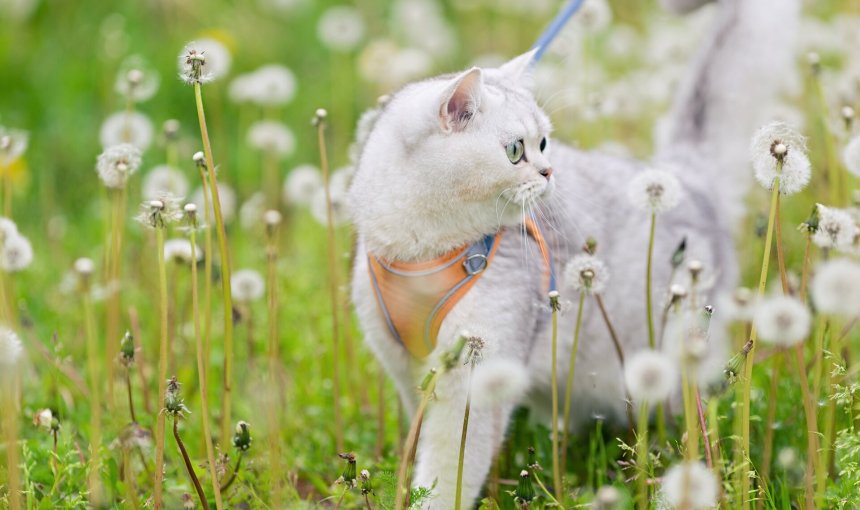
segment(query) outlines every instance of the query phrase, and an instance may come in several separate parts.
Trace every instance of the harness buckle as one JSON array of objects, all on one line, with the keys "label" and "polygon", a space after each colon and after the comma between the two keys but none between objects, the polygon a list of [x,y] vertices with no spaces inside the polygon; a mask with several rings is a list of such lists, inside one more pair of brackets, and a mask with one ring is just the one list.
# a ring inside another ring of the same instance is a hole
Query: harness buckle
[{"label": "harness buckle", "polygon": [[469,276],[473,276],[482,272],[485,270],[488,264],[488,259],[485,254],[478,253],[467,256],[463,262],[464,268]]}]

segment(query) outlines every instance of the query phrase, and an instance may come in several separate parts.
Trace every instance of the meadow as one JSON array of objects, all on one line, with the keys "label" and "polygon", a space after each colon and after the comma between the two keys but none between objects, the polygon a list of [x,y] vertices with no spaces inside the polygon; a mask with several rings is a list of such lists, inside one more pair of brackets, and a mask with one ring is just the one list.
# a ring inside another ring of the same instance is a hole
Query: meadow
[{"label": "meadow", "polygon": [[[421,508],[431,487],[398,491],[410,466],[410,426],[392,385],[363,343],[348,297],[353,238],[345,196],[355,158],[353,143],[361,115],[407,82],[476,65],[496,65],[529,49],[563,3],[556,0],[359,0],[349,4],[320,0],[55,2],[47,0],[0,0],[0,458],[0,509],[177,508]],[[860,3],[856,0],[806,1],[795,69],[769,110],[771,119],[791,125],[787,153],[809,157],[810,183],[788,191],[771,181],[753,185],[737,235],[743,290],[696,305],[694,289],[655,289],[665,314],[731,315],[733,353],[719,381],[702,389],[684,377],[685,408],[651,423],[609,424],[599,415],[567,442],[560,473],[553,473],[554,432],[518,409],[482,494],[481,508],[860,508],[860,330],[856,325],[860,312],[860,130],[855,112],[860,111]],[[535,69],[536,95],[555,125],[554,138],[578,147],[648,159],[664,114],[714,8],[684,18],[667,15],[651,0],[587,0]],[[751,183],[756,165],[789,165],[774,143],[748,161]],[[702,271],[679,250],[674,259],[653,261],[681,271]],[[432,385],[444,366],[418,390],[432,407]],[[682,462],[698,462],[704,470],[670,474]],[[714,497],[698,502],[691,480]],[[455,352],[452,363],[464,363],[465,353]]]}]

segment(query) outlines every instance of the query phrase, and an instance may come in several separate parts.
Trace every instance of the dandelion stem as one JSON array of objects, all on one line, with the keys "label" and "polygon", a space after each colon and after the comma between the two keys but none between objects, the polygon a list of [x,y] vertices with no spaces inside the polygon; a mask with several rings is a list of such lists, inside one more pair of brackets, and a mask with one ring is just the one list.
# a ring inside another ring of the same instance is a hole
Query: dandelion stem
[{"label": "dandelion stem", "polygon": [[[268,237],[267,260],[267,288],[268,334],[268,346],[270,389],[273,395],[281,395],[281,389],[279,370],[278,325],[277,263],[278,259],[277,226],[267,226]],[[282,507],[282,470],[280,454],[280,415],[283,403],[278,401],[276,405],[269,405],[268,413],[270,424],[269,438],[270,442],[271,475],[274,487],[272,492],[274,508]]]},{"label": "dandelion stem", "polygon": [[[187,471],[191,479],[201,503],[203,509],[208,509],[209,505],[207,499],[191,462],[184,444],[181,439],[178,429],[178,417],[175,416],[173,426],[173,434],[181,453]],[[217,490],[215,494],[219,494]]]},{"label": "dandelion stem", "polygon": [[552,406],[552,422],[551,426],[552,434],[552,450],[553,480],[556,499],[560,500],[562,497],[562,481],[560,468],[559,455],[558,418],[558,395],[557,372],[557,361],[558,311],[557,306],[552,306],[552,313],[551,364],[551,384]]},{"label": "dandelion stem", "polygon": [[648,487],[647,480],[649,476],[649,468],[648,427],[648,404],[644,401],[640,406],[636,431],[637,437],[636,462],[639,472],[637,479],[636,507],[640,510],[647,510],[649,504]]},{"label": "dandelion stem", "polygon": [[831,366],[826,372],[826,385],[824,394],[827,402],[823,426],[823,442],[821,445],[821,461],[818,467],[825,473],[831,472],[832,452],[836,422],[836,402],[832,397],[834,385],[838,383],[841,378],[836,371],[842,362],[842,344],[839,329],[835,324],[831,324],[831,329],[829,350],[831,358]]},{"label": "dandelion stem", "polygon": [[340,399],[339,350],[340,344],[339,331],[340,333],[338,286],[336,252],[331,195],[329,181],[329,172],[325,136],[325,123],[323,119],[319,119],[317,126],[317,134],[326,204],[326,220],[328,267],[330,289],[332,329],[333,398],[334,402],[335,434],[335,442],[337,451],[343,451],[343,428]]},{"label": "dandelion stem", "polygon": [[773,449],[774,429],[773,424],[775,420],[777,395],[783,361],[783,351],[778,351],[774,357],[771,376],[767,409],[767,414],[765,424],[765,433],[763,459],[763,463],[761,469],[761,479],[763,484],[767,484],[769,480],[770,470],[770,466],[772,462]]},{"label": "dandelion stem", "polygon": [[230,477],[220,488],[220,492],[224,492],[233,484],[237,477],[241,467],[243,456],[243,452],[240,450],[237,460],[236,464],[233,469]]},{"label": "dandelion stem", "polygon": [[649,347],[653,350],[655,347],[655,332],[653,316],[652,291],[652,268],[653,250],[655,234],[656,214],[652,212],[650,221],[649,236],[649,241],[647,251],[645,290],[646,296],[646,311],[648,330],[648,335]]},{"label": "dandelion stem", "polygon": [[[613,343],[614,348],[622,370],[625,365],[625,357],[618,337],[610,319],[602,298],[601,294],[595,294],[594,297]],[[632,400],[626,387],[625,386],[626,404],[626,411],[629,429],[632,434],[635,429],[635,420],[633,414]],[[665,437],[665,419],[661,414],[657,419],[658,431],[662,430],[662,435],[658,434],[662,441]],[[662,404],[658,407],[662,410]]]},{"label": "dandelion stem", "polygon": [[408,474],[409,468],[414,457],[421,426],[423,421],[424,414],[435,389],[440,372],[436,371],[432,375],[423,391],[421,399],[413,417],[407,437],[405,441],[400,464],[398,470],[397,492],[395,496],[396,510],[402,510],[408,507],[409,488],[408,481]]},{"label": "dandelion stem", "polygon": [[194,88],[197,112],[208,173],[209,184],[218,236],[219,251],[221,259],[221,281],[224,310],[224,388],[221,433],[222,438],[228,437],[231,423],[231,407],[233,371],[233,341],[232,298],[230,282],[231,278],[230,261],[225,227],[223,219],[213,156],[204,111],[201,84],[196,80]]},{"label": "dandelion stem", "polygon": [[710,441],[709,436],[709,431],[702,402],[701,395],[698,387],[696,387],[694,395],[698,416],[700,426],[703,439],[703,443],[707,465],[709,469],[713,469],[714,466],[713,461]]},{"label": "dandelion stem", "polygon": [[536,470],[532,469],[532,474],[536,482],[546,496],[555,507],[560,508],[564,508],[558,500],[546,487],[538,475]]},{"label": "dandelion stem", "polygon": [[563,464],[566,464],[567,450],[569,434],[569,422],[571,407],[571,401],[577,356],[582,320],[585,297],[585,291],[581,289],[579,299],[573,339],[573,345],[570,356],[568,372],[566,383],[563,413],[563,426],[561,448],[561,452],[563,456]]},{"label": "dandelion stem", "polygon": [[6,455],[7,487],[8,501],[10,510],[21,510],[21,503],[18,438],[18,424],[20,408],[19,397],[20,393],[19,388],[17,368],[13,368],[9,373],[0,374],[0,383],[5,383],[9,388],[0,387],[0,399],[4,396],[8,399],[4,403],[2,417]]},{"label": "dandelion stem", "polygon": [[[208,355],[208,351],[203,349],[201,331],[198,288],[197,259],[196,226],[191,224],[190,234],[191,260],[192,313],[193,317],[199,388],[201,399],[201,421],[210,475],[212,481],[214,497],[217,510],[223,510],[223,505],[217,477],[214,451],[210,428],[210,415],[208,401],[208,382],[204,357],[204,353]],[[181,444],[174,420],[174,433],[179,444]],[[201,490],[201,500],[204,509],[208,508]],[[196,478],[186,459],[186,465],[191,472],[192,478]],[[184,453],[184,447],[180,446]]]},{"label": "dandelion stem", "polygon": [[[752,370],[754,365],[757,334],[756,326],[754,322],[750,331],[750,349],[746,357],[746,362],[744,366],[743,393],[742,392],[741,445],[742,464],[739,473],[743,506],[747,508],[752,500],[750,493],[750,478],[747,473],[749,469],[748,464],[750,457],[750,399],[752,380]],[[782,164],[777,162],[777,174],[772,184],[771,202],[760,276],[758,288],[758,296],[763,296],[766,288],[773,236],[774,225],[777,220],[776,214],[780,187],[780,176]]]},{"label": "dandelion stem", "polygon": [[90,493],[90,501],[94,507],[98,508],[102,503],[102,489],[99,475],[100,465],[101,435],[101,385],[102,381],[100,373],[98,336],[96,330],[94,313],[89,288],[85,287],[82,293],[82,300],[85,324],[88,365],[90,375],[91,423],[90,440],[91,456],[87,479]]},{"label": "dandelion stem", "polygon": [[[826,480],[823,476],[823,470],[819,469],[818,446],[818,432],[816,412],[809,386],[803,352],[803,343],[798,343],[794,348],[799,380],[802,392],[804,409],[807,425],[807,468],[805,476],[806,488],[806,508],[822,508],[824,491]],[[813,476],[817,477],[817,488],[813,491]]]},{"label": "dandelion stem", "polygon": [[126,376],[127,396],[130,414],[131,422],[133,423],[137,423],[134,404],[133,397],[131,378],[131,367],[127,365],[126,370]]},{"label": "dandelion stem", "polygon": [[[212,217],[212,210],[205,169],[201,166],[198,166],[201,182],[201,189],[203,197],[205,229],[204,234],[204,287],[203,312],[204,316],[203,321],[203,332],[204,352],[209,353],[211,346],[212,304],[212,291],[213,273],[212,256],[213,252]],[[207,381],[210,380],[210,364],[208,355],[204,359],[204,370]]]},{"label": "dandelion stem", "polygon": [[166,378],[168,359],[168,304],[166,266],[164,258],[164,227],[158,225],[155,229],[157,244],[157,256],[159,275],[160,309],[160,331],[158,377],[158,409],[156,431],[156,457],[154,491],[154,506],[156,510],[163,508],[163,502],[162,498],[164,470],[165,416],[164,412],[167,378]]},{"label": "dandelion stem", "polygon": [[462,428],[459,450],[457,474],[455,494],[455,509],[460,509],[462,500],[462,483],[466,442],[468,429],[471,404],[471,380],[474,367],[474,362],[470,366],[468,382],[467,383],[468,387],[465,407]]}]

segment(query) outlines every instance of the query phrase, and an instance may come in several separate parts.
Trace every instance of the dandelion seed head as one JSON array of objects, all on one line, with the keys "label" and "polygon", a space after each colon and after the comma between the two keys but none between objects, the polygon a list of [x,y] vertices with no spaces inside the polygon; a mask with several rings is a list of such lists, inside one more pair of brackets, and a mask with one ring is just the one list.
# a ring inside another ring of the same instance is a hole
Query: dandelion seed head
[{"label": "dandelion seed head", "polygon": [[192,159],[194,163],[200,166],[205,165],[205,156],[203,152],[204,151],[197,151],[192,155]]},{"label": "dandelion seed head", "polygon": [[50,430],[51,430],[54,418],[51,410],[46,408],[36,411],[33,416],[33,422],[35,426]]},{"label": "dandelion seed head", "polygon": [[795,298],[781,295],[767,297],[756,305],[753,317],[753,321],[756,326],[759,337],[763,341],[782,347],[791,347],[805,339],[809,333],[811,325],[811,314],[805,305]]},{"label": "dandelion seed head", "polygon": [[153,97],[156,93],[159,87],[160,78],[157,72],[149,68],[145,60],[139,56],[131,56],[123,62],[117,74],[114,89],[116,92],[128,100],[136,103],[143,102]]},{"label": "dandelion seed head", "polygon": [[107,147],[98,157],[96,166],[97,174],[107,188],[119,189],[124,187],[129,177],[136,172],[141,163],[141,151],[138,147],[126,143]]},{"label": "dandelion seed head", "polygon": [[[336,191],[332,185],[330,190],[332,213],[331,221],[334,226],[340,226],[345,224],[349,221],[350,215],[348,205],[346,191]],[[312,195],[310,203],[310,211],[314,219],[321,225],[327,225],[328,220],[328,216],[326,203],[325,190],[321,187]]]},{"label": "dandelion seed head", "polygon": [[231,278],[231,288],[235,301],[242,303],[248,303],[259,299],[263,296],[265,289],[265,281],[258,271],[251,269],[242,269],[234,273]]},{"label": "dandelion seed head", "polygon": [[164,247],[164,256],[165,260],[174,262],[178,264],[189,264],[193,261],[198,262],[203,259],[203,255],[202,251],[198,246],[194,251],[194,256],[192,259],[192,246],[189,240],[181,238],[165,240]]},{"label": "dandelion seed head", "polygon": [[584,291],[590,294],[600,294],[605,288],[609,279],[609,271],[603,262],[595,256],[587,254],[580,254],[573,257],[565,269],[564,274],[564,280],[577,292]]},{"label": "dandelion seed head", "polygon": [[711,509],[717,505],[719,493],[719,484],[713,473],[701,462],[686,462],[672,466],[664,475],[662,490],[669,504],[676,508],[687,508],[691,510],[700,510]]},{"label": "dandelion seed head", "polygon": [[92,260],[88,258],[83,257],[77,259],[74,263],[73,267],[75,272],[79,275],[83,276],[87,276],[92,274],[94,270],[94,264]]},{"label": "dandelion seed head", "polygon": [[[222,182],[218,182],[217,184],[221,208],[222,218],[225,223],[229,223],[235,218],[237,205],[237,199],[236,194],[232,187]],[[205,211],[204,205],[203,192],[202,188],[197,188],[191,196],[191,202],[197,205],[199,211]],[[212,218],[214,218],[214,206],[211,193],[210,194],[210,213]]]},{"label": "dandelion seed head", "polygon": [[13,236],[18,235],[18,230],[15,222],[8,218],[4,217],[0,217],[0,244],[5,239],[9,238]]},{"label": "dandelion seed head", "polygon": [[594,34],[603,31],[611,24],[613,16],[612,10],[609,4],[606,0],[586,0],[582,6],[579,13],[573,20],[574,24],[582,28],[587,34]]},{"label": "dandelion seed head", "polygon": [[177,222],[182,219],[182,212],[179,205],[179,199],[168,193],[161,193],[157,199],[141,202],[140,211],[135,219],[144,226],[150,228],[164,228],[169,224]]},{"label": "dandelion seed head", "polygon": [[667,171],[654,169],[650,169],[641,172],[631,180],[628,186],[628,196],[632,204],[637,208],[657,214],[671,210],[677,206],[681,198],[681,186],[676,177]]},{"label": "dandelion seed head", "polygon": [[322,176],[318,168],[312,165],[305,164],[294,168],[286,177],[283,188],[283,194],[285,202],[292,205],[308,205],[315,194],[318,190],[322,189],[323,183]]},{"label": "dandelion seed head", "polygon": [[239,217],[240,223],[244,229],[248,230],[252,229],[258,225],[261,219],[266,206],[266,195],[262,192],[254,192],[241,206],[239,212]]},{"label": "dandelion seed head", "polygon": [[844,210],[825,206],[821,204],[817,204],[818,224],[812,236],[812,241],[820,247],[825,248],[835,249],[843,251],[851,249],[853,245],[858,232],[858,229],[853,217],[849,213]]},{"label": "dandelion seed head", "polygon": [[0,249],[0,269],[7,272],[17,272],[27,268],[31,263],[33,259],[33,250],[30,241],[22,235],[18,234],[3,239],[2,249]]},{"label": "dandelion seed head", "polygon": [[798,464],[799,457],[796,449],[789,447],[784,447],[778,452],[776,460],[778,465],[784,470],[790,470],[795,468]]},{"label": "dandelion seed head", "polygon": [[342,5],[329,8],[320,17],[317,27],[317,34],[319,39],[328,49],[339,52],[349,52],[355,49],[363,39],[365,34],[365,23],[359,11],[353,7]]},{"label": "dandelion seed head", "polygon": [[659,352],[651,350],[643,350],[633,354],[625,363],[624,374],[625,384],[632,399],[637,402],[657,403],[666,400],[675,386],[678,376],[676,366],[669,357]]},{"label": "dandelion seed head", "polygon": [[196,204],[190,203],[188,203],[183,207],[184,211],[188,214],[196,214],[197,210],[197,208]]},{"label": "dandelion seed head", "polygon": [[280,156],[290,156],[295,150],[296,143],[295,138],[292,132],[287,126],[280,122],[274,121],[265,120],[256,122],[249,127],[247,138],[248,144],[257,149],[263,151],[270,151]]},{"label": "dandelion seed head", "polygon": [[848,259],[833,259],[819,265],[811,283],[810,290],[816,309],[823,313],[851,318],[857,317],[860,313],[860,264]]},{"label": "dandelion seed head", "polygon": [[274,227],[280,224],[282,220],[282,216],[280,212],[272,209],[264,212],[263,216],[263,220],[266,225],[270,227]]},{"label": "dandelion seed head", "polygon": [[811,172],[811,165],[806,153],[805,139],[784,122],[772,122],[760,128],[753,136],[750,147],[750,155],[756,178],[760,184],[768,190],[772,189],[775,179],[779,177],[780,194],[789,195],[801,191],[809,183]]},{"label": "dandelion seed head", "polygon": [[154,127],[149,117],[140,112],[134,111],[130,112],[121,111],[113,114],[104,120],[100,129],[100,143],[105,148],[122,144],[131,144],[144,151],[150,147],[154,138]]},{"label": "dandelion seed head", "polygon": [[10,329],[0,326],[0,366],[4,367],[7,369],[15,367],[23,354],[23,347],[20,339],[16,333]]},{"label": "dandelion seed head", "polygon": [[230,84],[228,93],[231,100],[237,103],[253,103],[264,107],[281,106],[290,103],[295,96],[297,88],[297,83],[294,73],[288,68],[281,65],[273,64],[264,66],[253,72],[237,76]]},{"label": "dandelion seed head", "polygon": [[859,135],[852,138],[845,147],[842,154],[844,163],[849,172],[855,176],[860,178],[860,135]]},{"label": "dandelion seed head", "polygon": [[475,367],[472,377],[472,397],[474,406],[484,408],[495,408],[499,406],[518,403],[525,395],[529,389],[530,379],[526,367],[518,361],[512,359],[500,357],[487,358]]},{"label": "dandelion seed head", "polygon": [[594,503],[594,510],[613,510],[617,509],[621,501],[621,495],[619,490],[612,486],[601,486],[598,490],[595,496]]},{"label": "dandelion seed head", "polygon": [[175,141],[178,137],[180,126],[180,122],[175,119],[169,119],[164,122],[162,129],[166,140]]},{"label": "dandelion seed head", "polygon": [[229,71],[232,59],[230,52],[222,43],[210,38],[204,38],[186,44],[179,56],[179,64],[180,78],[188,84],[198,83],[203,84],[224,77]]},{"label": "dandelion seed head", "polygon": [[163,194],[168,193],[177,197],[183,197],[187,195],[188,191],[188,181],[185,176],[180,170],[168,165],[158,165],[150,170],[143,178],[142,183],[142,195],[144,199],[154,199]]},{"label": "dandelion seed head", "polygon": [[26,150],[28,145],[29,137],[28,132],[21,130],[7,128],[0,125],[0,162],[5,166],[9,165],[21,157]]}]

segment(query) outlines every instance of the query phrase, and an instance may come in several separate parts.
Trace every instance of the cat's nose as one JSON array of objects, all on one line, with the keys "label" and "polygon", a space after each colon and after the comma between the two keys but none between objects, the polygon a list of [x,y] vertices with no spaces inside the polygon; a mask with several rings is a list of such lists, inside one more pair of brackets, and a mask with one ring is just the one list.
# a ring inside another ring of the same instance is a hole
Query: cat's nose
[{"label": "cat's nose", "polygon": [[547,168],[539,169],[539,174],[543,176],[548,179],[549,179],[552,173],[552,168],[550,167],[545,167]]}]

